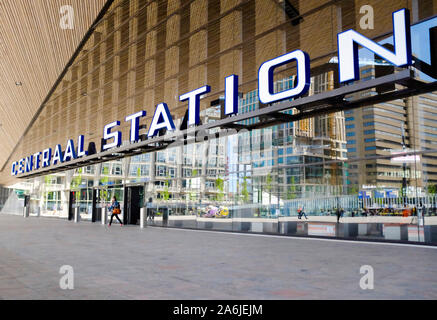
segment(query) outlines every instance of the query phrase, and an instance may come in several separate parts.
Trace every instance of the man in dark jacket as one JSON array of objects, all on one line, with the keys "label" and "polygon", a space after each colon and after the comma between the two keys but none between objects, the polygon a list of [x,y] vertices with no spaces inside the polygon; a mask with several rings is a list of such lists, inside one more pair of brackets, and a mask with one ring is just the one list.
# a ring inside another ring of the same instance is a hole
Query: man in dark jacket
[{"label": "man in dark jacket", "polygon": [[337,219],[337,223],[339,223],[340,218],[342,215],[342,209],[338,208],[337,207],[336,213]]}]

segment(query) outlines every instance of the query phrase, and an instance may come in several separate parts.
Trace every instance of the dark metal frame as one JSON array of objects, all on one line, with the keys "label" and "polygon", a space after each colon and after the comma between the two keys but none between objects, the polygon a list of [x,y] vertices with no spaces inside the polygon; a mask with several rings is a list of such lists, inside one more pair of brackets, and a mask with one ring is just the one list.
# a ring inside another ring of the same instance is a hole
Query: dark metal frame
[{"label": "dark metal frame", "polygon": [[[206,124],[184,130],[168,132],[164,135],[100,152],[81,158],[26,174],[19,175],[18,178],[30,178],[63,171],[122,158],[165,149],[170,145],[174,146],[207,140],[234,134],[241,130],[251,130],[264,128],[279,124],[296,121],[324,114],[347,110],[417,95],[437,90],[437,82],[426,83],[415,79],[413,71],[408,68],[393,74],[374,79],[340,87],[336,89],[311,96],[302,97],[291,101],[285,101],[269,105],[253,111],[232,116]],[[345,97],[358,92],[368,90],[385,84],[401,84],[404,88],[394,91],[381,93],[371,96],[349,101]],[[261,119],[253,125],[242,125],[237,122],[257,117]],[[300,113],[290,114],[282,112],[294,108],[298,109]],[[225,129],[212,133],[208,131],[216,128]]]}]

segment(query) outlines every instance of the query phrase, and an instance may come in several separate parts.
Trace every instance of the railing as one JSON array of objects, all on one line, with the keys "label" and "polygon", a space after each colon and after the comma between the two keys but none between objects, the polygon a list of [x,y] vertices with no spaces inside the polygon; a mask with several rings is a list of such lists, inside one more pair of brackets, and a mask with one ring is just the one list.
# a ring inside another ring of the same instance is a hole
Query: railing
[{"label": "railing", "polygon": [[307,214],[318,214],[322,215],[329,211],[333,210],[337,208],[341,208],[347,212],[369,209],[382,209],[387,208],[396,209],[418,207],[424,206],[428,209],[436,210],[437,206],[437,195],[431,195],[419,197],[404,197],[382,198],[377,198],[373,197],[369,198],[359,198],[355,195],[345,195],[341,196],[317,197],[307,199],[297,199],[284,201],[283,211],[287,215],[291,215],[296,213],[298,208],[303,208]]}]

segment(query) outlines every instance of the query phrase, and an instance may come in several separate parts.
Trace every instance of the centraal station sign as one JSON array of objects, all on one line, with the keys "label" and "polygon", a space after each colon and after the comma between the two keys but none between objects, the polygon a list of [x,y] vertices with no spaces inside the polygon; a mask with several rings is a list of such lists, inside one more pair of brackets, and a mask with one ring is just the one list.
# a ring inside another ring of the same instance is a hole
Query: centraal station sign
[{"label": "centraal station sign", "polygon": [[[338,34],[338,40],[339,82],[344,83],[359,79],[358,45],[366,48],[396,66],[401,67],[412,65],[410,25],[410,15],[409,10],[403,9],[393,13],[393,29],[394,53],[352,29]],[[259,69],[258,78],[259,101],[264,104],[268,104],[304,95],[308,91],[310,84],[310,56],[302,50],[296,50],[262,63]],[[76,147],[73,140],[68,141],[64,150],[60,144],[55,147],[46,149],[12,163],[11,174],[14,176],[63,163],[89,155],[84,147],[85,137],[81,134],[77,140]],[[275,68],[291,62],[295,60],[297,67],[296,84],[294,88],[274,93],[273,76]],[[171,114],[166,103],[160,103],[156,107],[147,135],[150,138],[156,136],[161,129],[176,130]],[[210,92],[210,86],[205,86],[179,96],[180,101],[188,101],[188,126],[198,125],[200,121],[200,97]],[[225,95],[224,114],[230,116],[238,113],[238,75],[231,75],[225,78]],[[120,124],[120,120],[105,125],[103,132],[104,140],[102,150],[107,150],[121,146],[122,134],[117,129]],[[130,141],[134,143],[139,141],[139,120],[147,114],[144,110],[125,117],[125,121],[130,123]]]}]

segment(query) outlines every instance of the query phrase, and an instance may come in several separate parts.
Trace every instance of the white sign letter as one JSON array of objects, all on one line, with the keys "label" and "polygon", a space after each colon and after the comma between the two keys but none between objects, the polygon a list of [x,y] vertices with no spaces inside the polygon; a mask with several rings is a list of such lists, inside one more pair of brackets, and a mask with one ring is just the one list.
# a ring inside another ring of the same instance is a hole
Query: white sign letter
[{"label": "white sign letter", "polygon": [[[259,95],[259,99],[261,103],[266,104],[290,98],[301,95],[307,92],[310,86],[310,60],[308,54],[300,50],[296,50],[271,60],[263,63],[259,69],[258,79]],[[273,73],[275,68],[290,62],[295,59],[297,63],[297,84],[295,88],[289,89],[278,93],[274,93],[273,82]]]},{"label": "white sign letter", "polygon": [[353,30],[349,30],[342,33],[338,34],[338,46],[339,66],[340,82],[359,80],[359,78],[358,44],[368,49],[386,60],[399,67],[411,65],[412,59],[409,10],[403,9],[393,13],[393,28],[395,53],[393,53],[382,46]]},{"label": "white sign letter", "polygon": [[157,133],[157,131],[163,128],[165,128],[170,131],[175,130],[175,126],[173,122],[172,117],[169,111],[168,107],[165,103],[161,103],[157,105],[148,133],[148,137],[154,137]]}]

